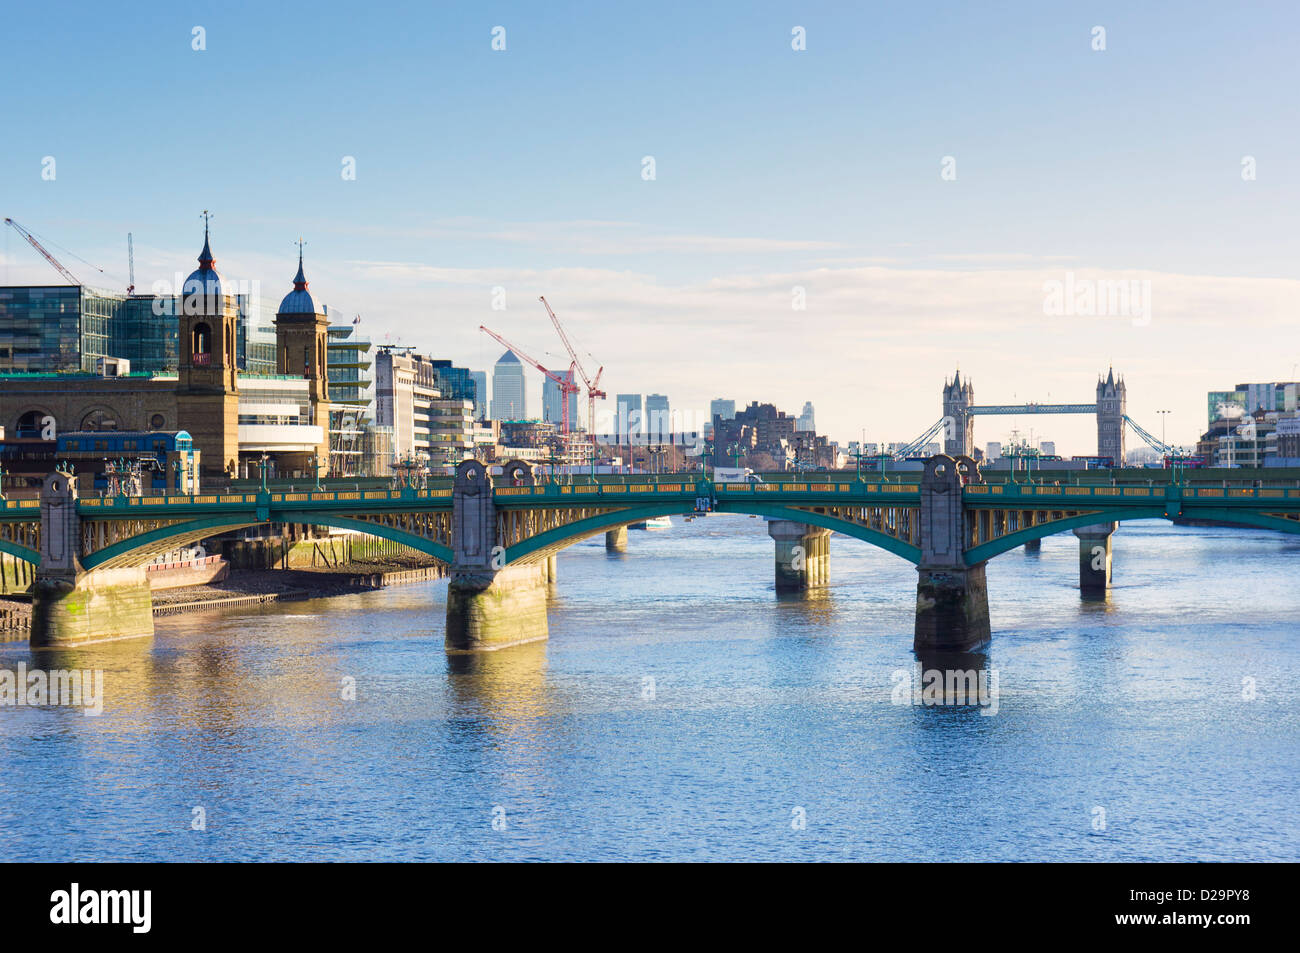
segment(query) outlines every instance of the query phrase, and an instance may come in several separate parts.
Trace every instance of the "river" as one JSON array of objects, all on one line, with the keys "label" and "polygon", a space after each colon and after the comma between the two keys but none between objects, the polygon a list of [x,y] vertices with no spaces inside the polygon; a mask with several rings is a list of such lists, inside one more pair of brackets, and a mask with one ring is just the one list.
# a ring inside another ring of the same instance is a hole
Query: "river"
[{"label": "river", "polygon": [[1259,531],[1128,523],[1114,536],[1116,587],[1106,602],[1082,602],[1077,587],[1078,542],[1071,534],[1045,539],[1040,554],[1013,551],[988,564],[993,643],[973,664],[996,676],[996,706],[913,704],[894,687],[917,663],[910,647],[916,571],[903,560],[852,539],[832,539],[829,587],[800,598],[773,593],[772,543],[760,519],[715,515],[661,531],[631,532],[627,554],[606,554],[601,536],[560,554],[547,641],[480,656],[448,657],[443,650],[444,580],[328,599],[158,619],[155,638],[35,654],[22,642],[0,643],[0,668],[103,669],[104,713],[93,718],[72,707],[0,707],[0,847],[6,860],[1089,860],[1300,860],[1293,800],[1300,767],[1296,700],[1300,690],[1300,539]]}]

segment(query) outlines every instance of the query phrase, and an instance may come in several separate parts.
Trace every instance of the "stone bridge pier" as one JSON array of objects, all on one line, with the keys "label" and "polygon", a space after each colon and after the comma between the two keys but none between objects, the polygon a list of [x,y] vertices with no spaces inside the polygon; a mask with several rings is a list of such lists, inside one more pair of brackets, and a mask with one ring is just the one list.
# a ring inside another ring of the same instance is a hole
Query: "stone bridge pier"
[{"label": "stone bridge pier", "polygon": [[86,572],[80,563],[81,529],[77,508],[77,490],[74,476],[57,470],[45,479],[40,494],[41,530],[41,559],[32,588],[32,617],[30,639],[32,647],[63,648],[104,641],[150,636],[154,633],[150,588],[143,568],[104,569]]},{"label": "stone bridge pier", "polygon": [[1079,566],[1081,594],[1086,597],[1106,596],[1112,582],[1112,549],[1111,538],[1118,524],[1114,522],[1104,522],[1077,528],[1073,531],[1079,540]]},{"label": "stone bridge pier", "polygon": [[[448,588],[445,645],[450,653],[489,651],[548,638],[547,607],[548,559],[534,564],[505,565],[505,547],[498,538],[496,510],[493,499],[493,481],[485,466],[476,460],[466,460],[457,467],[453,490],[453,560]],[[531,483],[531,472],[521,478],[517,472],[515,478]]]},{"label": "stone bridge pier", "polygon": [[829,578],[829,547],[831,531],[820,527],[783,519],[770,519],[767,523],[768,532],[775,544],[775,588],[777,592],[793,592],[826,585]]},{"label": "stone bridge pier", "polygon": [[628,541],[628,527],[624,525],[606,531],[605,536],[606,551],[610,552],[624,553],[627,549]]},{"label": "stone bridge pier", "polygon": [[964,559],[965,529],[962,489],[965,484],[984,482],[975,461],[964,455],[955,458],[940,454],[927,461],[920,486],[920,533],[922,557],[919,565],[913,648],[918,652],[965,652],[987,643],[991,637],[985,565],[967,566]]}]

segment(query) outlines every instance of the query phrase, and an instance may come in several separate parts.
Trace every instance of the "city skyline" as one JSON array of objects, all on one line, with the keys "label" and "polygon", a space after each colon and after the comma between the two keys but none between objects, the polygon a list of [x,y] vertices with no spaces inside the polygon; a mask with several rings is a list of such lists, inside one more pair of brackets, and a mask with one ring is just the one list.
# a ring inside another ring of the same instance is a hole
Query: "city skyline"
[{"label": "city skyline", "polygon": [[[564,356],[536,296],[549,296],[583,356],[605,367],[609,392],[670,392],[677,407],[703,410],[718,391],[795,410],[811,399],[833,439],[910,440],[936,420],[939,382],[960,366],[984,402],[1082,400],[1111,365],[1131,382],[1130,413],[1150,429],[1165,408],[1172,442],[1194,443],[1209,380],[1294,380],[1297,360],[1286,348],[1260,348],[1257,340],[1289,328],[1299,290],[1294,239],[1276,211],[1296,204],[1295,131],[1272,121],[1297,70],[1276,20],[1237,17],[1205,3],[1185,12],[1217,37],[1215,44],[1169,29],[1167,11],[1103,5],[1083,16],[1018,3],[1000,13],[949,7],[936,28],[921,11],[798,15],[767,4],[740,16],[668,6],[657,14],[597,10],[557,20],[515,5],[483,18],[469,10],[412,11],[401,20],[412,39],[395,47],[392,20],[366,19],[348,34],[358,56],[338,58],[316,84],[297,83],[280,67],[279,36],[328,36],[341,12],[324,5],[307,21],[290,10],[261,11],[254,31],[240,14],[203,11],[201,51],[191,25],[85,7],[56,42],[87,34],[170,75],[142,106],[132,57],[96,66],[93,85],[76,62],[45,70],[53,38],[36,29],[38,10],[13,11],[13,30],[33,38],[12,53],[17,73],[43,76],[41,97],[5,93],[11,132],[1,163],[3,212],[104,270],[64,257],[85,284],[126,287],[126,232],[134,234],[137,287],[190,271],[200,211],[208,207],[224,275],[258,281],[269,298],[287,283],[299,234],[320,296],[385,339],[485,370],[497,348],[476,330],[484,322],[545,360]],[[1142,313],[1086,316],[1053,312],[1051,287],[1118,280],[1150,283]],[[138,115],[180,116],[207,98],[240,134],[187,149],[188,135],[159,135],[137,150]],[[0,277],[6,284],[55,283],[55,273],[7,229]],[[1094,440],[1089,420],[1062,418],[1052,432],[1063,452],[1086,453]],[[345,132],[306,141],[281,135],[287,121],[327,130],[341,109],[356,117]],[[266,86],[283,85],[293,120],[264,105]],[[620,117],[594,130],[579,117],[617,106]],[[634,34],[636,45],[614,56],[609,38]],[[540,406],[541,378],[530,374],[529,403]],[[444,131],[409,118],[433,109]],[[507,48],[494,51],[492,29],[504,24]],[[572,116],[537,107],[564,99]],[[791,48],[794,27],[805,30],[805,50]],[[1005,438],[980,426],[978,441]]]}]

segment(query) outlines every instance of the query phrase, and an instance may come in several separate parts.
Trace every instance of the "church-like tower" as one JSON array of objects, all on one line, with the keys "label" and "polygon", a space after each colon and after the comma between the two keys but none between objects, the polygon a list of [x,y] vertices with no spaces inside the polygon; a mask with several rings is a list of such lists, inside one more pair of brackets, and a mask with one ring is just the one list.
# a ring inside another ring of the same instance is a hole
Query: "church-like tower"
[{"label": "church-like tower", "polygon": [[[307,379],[312,418],[311,423],[321,428],[322,438],[316,452],[321,475],[329,471],[329,449],[330,409],[328,383],[328,318],[316,308],[305,277],[300,243],[298,269],[291,290],[282,301],[275,317],[278,371],[282,374]],[[303,460],[300,468],[305,472],[310,472],[310,462]]]},{"label": "church-like tower", "polygon": [[1111,458],[1116,466],[1124,466],[1126,461],[1126,387],[1122,376],[1117,382],[1111,368],[1104,380],[1099,378],[1097,389],[1096,414],[1098,438],[1098,456]]},{"label": "church-like tower", "polygon": [[210,247],[208,227],[205,221],[205,242],[198,259],[199,267],[186,279],[177,302],[179,331],[177,405],[178,415],[201,453],[202,471],[205,477],[234,476],[238,463],[238,388],[237,343],[238,305],[235,296],[225,294]]},{"label": "church-like tower", "polygon": [[944,453],[950,456],[970,455],[973,447],[973,436],[974,416],[970,411],[974,401],[973,387],[969,381],[962,383],[959,369],[951,382],[945,382],[943,397],[944,435]]}]

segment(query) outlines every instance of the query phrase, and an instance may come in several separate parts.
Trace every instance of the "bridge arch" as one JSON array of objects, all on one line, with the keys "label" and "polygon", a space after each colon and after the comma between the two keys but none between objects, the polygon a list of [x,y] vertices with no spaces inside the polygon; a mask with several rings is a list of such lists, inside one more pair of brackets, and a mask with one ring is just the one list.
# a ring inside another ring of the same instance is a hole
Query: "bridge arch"
[{"label": "bridge arch", "polygon": [[145,565],[158,555],[212,536],[254,526],[291,523],[326,526],[354,531],[400,543],[450,565],[454,556],[450,547],[433,540],[397,528],[355,518],[324,513],[281,513],[273,521],[259,520],[251,516],[226,515],[186,521],[161,527],[115,543],[81,559],[82,565],[85,570]]},{"label": "bridge arch", "polygon": [[1148,507],[1103,509],[1085,514],[1043,523],[1010,533],[965,551],[965,560],[968,565],[976,565],[1015,549],[1027,542],[1044,538],[1077,528],[1100,523],[1117,523],[1148,519],[1162,519],[1170,521],[1181,516],[1214,523],[1246,525],[1300,536],[1300,521],[1242,509],[1197,507],[1193,513],[1180,512],[1171,514],[1162,504]]},{"label": "bridge arch", "polygon": [[[528,564],[537,562],[559,551],[600,533],[657,516],[681,514],[688,507],[679,501],[637,505],[596,515],[548,530],[508,547],[505,552],[506,564]],[[921,556],[919,548],[882,532],[833,516],[781,505],[747,500],[717,500],[714,512],[758,516],[804,523],[832,530],[874,545],[901,557],[914,564],[919,564]]]},{"label": "bridge arch", "polygon": [[18,543],[0,539],[0,551],[21,560],[28,562],[35,566],[40,566],[40,553],[36,550]]}]

